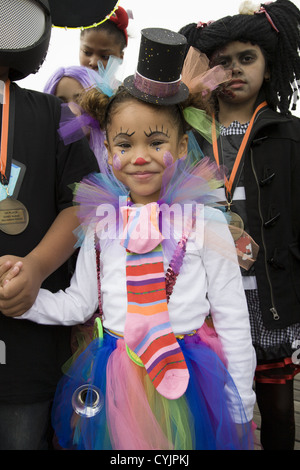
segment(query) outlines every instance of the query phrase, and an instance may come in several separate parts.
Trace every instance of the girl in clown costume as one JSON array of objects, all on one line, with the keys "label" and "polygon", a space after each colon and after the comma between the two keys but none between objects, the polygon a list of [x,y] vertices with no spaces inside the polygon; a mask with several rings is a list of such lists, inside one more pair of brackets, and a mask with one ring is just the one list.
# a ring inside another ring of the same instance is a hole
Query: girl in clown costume
[{"label": "girl in clown costume", "polygon": [[[187,152],[188,138],[185,118],[190,90],[180,79],[186,41],[182,35],[166,30],[148,28],[143,30],[137,72],[125,80],[123,85],[110,99],[95,89],[85,95],[90,108],[97,105],[99,123],[105,128],[108,157],[114,176],[94,174],[76,186],[75,197],[84,236],[70,288],[53,294],[42,289],[32,308],[21,317],[40,323],[73,325],[86,322],[98,307],[94,339],[80,356],[72,364],[59,384],[54,402],[52,420],[59,443],[65,449],[84,449],[184,450],[193,449],[253,449],[251,424],[255,399],[252,383],[256,362],[251,340],[249,317],[233,240],[223,213],[209,206],[214,203],[211,192],[223,182],[223,172],[205,158],[198,164]],[[211,313],[218,336],[212,335],[204,321]]]}]

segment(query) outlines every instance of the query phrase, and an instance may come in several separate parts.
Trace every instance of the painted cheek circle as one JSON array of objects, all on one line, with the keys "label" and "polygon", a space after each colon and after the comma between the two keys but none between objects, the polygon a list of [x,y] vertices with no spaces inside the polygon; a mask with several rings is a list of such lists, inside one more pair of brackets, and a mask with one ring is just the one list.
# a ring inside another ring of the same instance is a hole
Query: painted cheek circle
[{"label": "painted cheek circle", "polygon": [[120,170],[122,166],[121,164],[121,160],[119,156],[116,153],[113,157],[113,168],[117,170]]},{"label": "painted cheek circle", "polygon": [[172,155],[168,150],[163,156],[163,162],[166,167],[168,167],[172,165],[174,160]]}]

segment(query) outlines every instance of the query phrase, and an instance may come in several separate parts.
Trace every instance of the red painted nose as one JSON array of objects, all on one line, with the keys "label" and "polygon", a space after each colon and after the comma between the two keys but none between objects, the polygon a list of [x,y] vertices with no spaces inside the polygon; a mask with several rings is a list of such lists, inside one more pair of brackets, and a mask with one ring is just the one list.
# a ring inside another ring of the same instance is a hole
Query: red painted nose
[{"label": "red painted nose", "polygon": [[144,161],[144,159],[140,157],[136,159],[135,164],[138,165],[142,165],[147,163],[145,159]]}]

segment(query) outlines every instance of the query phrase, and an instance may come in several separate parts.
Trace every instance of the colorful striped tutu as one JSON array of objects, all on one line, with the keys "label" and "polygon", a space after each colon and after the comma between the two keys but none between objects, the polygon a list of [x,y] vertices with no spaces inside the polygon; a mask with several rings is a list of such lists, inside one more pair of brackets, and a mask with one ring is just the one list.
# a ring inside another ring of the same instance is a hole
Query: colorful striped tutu
[{"label": "colorful striped tutu", "polygon": [[[136,364],[127,354],[124,340],[105,333],[103,339],[95,339],[76,360],[59,383],[55,396],[52,415],[52,423],[60,446],[65,449],[90,450],[222,450],[246,450],[253,449],[251,423],[247,422],[241,400],[232,379],[220,358],[201,338],[201,334],[187,335],[178,340],[190,373],[189,385],[184,395],[174,400],[169,400],[157,392],[144,368]],[[235,398],[235,409],[239,409],[238,425],[233,421],[228,402],[228,395]],[[83,401],[79,391],[82,385],[88,390]],[[91,398],[90,404],[87,397]]]}]

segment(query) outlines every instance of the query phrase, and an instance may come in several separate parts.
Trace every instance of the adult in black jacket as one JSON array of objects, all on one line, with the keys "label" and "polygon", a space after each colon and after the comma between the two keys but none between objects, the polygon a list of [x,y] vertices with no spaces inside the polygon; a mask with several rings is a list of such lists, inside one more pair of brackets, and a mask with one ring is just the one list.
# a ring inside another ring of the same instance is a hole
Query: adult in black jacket
[{"label": "adult in black jacket", "polygon": [[262,418],[261,441],[264,449],[293,449],[295,434],[293,399],[293,377],[300,369],[297,364],[300,354],[300,219],[298,206],[300,199],[300,120],[290,114],[289,109],[292,103],[295,110],[300,80],[299,38],[300,12],[294,4],[287,0],[278,0],[273,3],[262,5],[258,11],[250,11],[247,3],[247,11],[241,9],[240,14],[213,22],[187,25],[179,31],[186,36],[189,44],[208,56],[211,66],[221,65],[232,72],[232,79],[213,93],[212,100],[215,118],[220,124],[220,138],[211,145],[197,133],[196,137],[203,152],[227,167],[229,171],[228,179],[235,174],[232,168],[237,168],[236,177],[219,192],[220,199],[228,208],[230,216],[234,212],[239,215],[245,229],[260,247],[256,261],[249,271],[242,270],[245,291],[248,303],[253,342],[257,354],[256,389],[257,399]]}]

